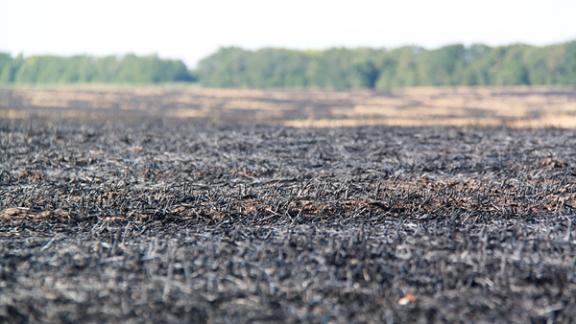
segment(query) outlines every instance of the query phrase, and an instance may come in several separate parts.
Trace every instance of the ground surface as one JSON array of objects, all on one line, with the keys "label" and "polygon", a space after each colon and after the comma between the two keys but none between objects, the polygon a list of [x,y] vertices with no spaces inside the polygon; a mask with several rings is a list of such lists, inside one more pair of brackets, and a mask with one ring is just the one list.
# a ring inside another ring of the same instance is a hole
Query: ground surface
[{"label": "ground surface", "polygon": [[132,116],[103,122],[48,119],[0,119],[0,322],[277,322],[544,322],[548,321],[571,322],[576,318],[576,134],[575,130],[483,128],[393,128],[295,129],[279,126],[217,125],[179,120]]},{"label": "ground surface", "polygon": [[503,125],[514,128],[535,127],[547,127],[576,128],[576,87],[463,88],[412,88],[383,92],[354,91],[350,92],[331,92],[304,90],[265,90],[212,89],[184,87],[83,87],[78,88],[0,88],[0,118],[21,118],[31,116],[51,116],[96,119],[105,119],[114,114],[124,115],[128,113],[140,116],[160,116],[184,119],[203,119],[220,122],[261,123],[298,127],[419,126],[485,126],[498,127]]}]

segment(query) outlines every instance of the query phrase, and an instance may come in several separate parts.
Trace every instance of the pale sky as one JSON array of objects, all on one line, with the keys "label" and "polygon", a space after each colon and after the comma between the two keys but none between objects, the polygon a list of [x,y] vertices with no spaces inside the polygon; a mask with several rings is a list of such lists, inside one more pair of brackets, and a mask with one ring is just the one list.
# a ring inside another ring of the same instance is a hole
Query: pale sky
[{"label": "pale sky", "polygon": [[495,45],[523,42],[540,45],[576,39],[576,0],[488,0],[478,1],[456,0],[405,0],[387,1],[365,0],[342,1],[334,0],[209,0],[205,1],[163,0],[159,1],[115,0],[84,1],[80,0],[0,0],[0,50],[16,54],[92,54],[96,55],[132,53],[141,54],[157,54],[162,57],[183,59],[192,66],[200,59],[224,46],[234,45],[252,49],[264,47],[283,47],[305,49],[317,49],[340,46],[394,47],[411,44],[433,47],[454,43],[483,43]]}]

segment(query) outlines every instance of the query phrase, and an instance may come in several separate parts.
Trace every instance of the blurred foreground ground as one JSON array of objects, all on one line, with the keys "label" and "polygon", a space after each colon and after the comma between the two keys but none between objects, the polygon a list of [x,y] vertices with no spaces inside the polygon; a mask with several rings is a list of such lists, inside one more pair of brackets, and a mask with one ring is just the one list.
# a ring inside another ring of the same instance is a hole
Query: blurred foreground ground
[{"label": "blurred foreground ground", "polygon": [[[393,100],[371,94],[337,94],[315,97],[279,92],[262,99],[259,92],[184,89],[209,103],[220,102],[211,111],[190,99],[180,107],[165,103],[179,94],[149,94],[152,89],[101,92],[86,90],[74,92],[42,90],[43,95],[18,89],[2,92],[3,114],[0,129],[0,322],[341,322],[571,322],[576,316],[576,135],[573,129],[545,128],[479,127],[478,118],[465,114],[461,120],[476,120],[475,126],[394,127],[380,126],[329,128],[285,127],[292,122],[327,127],[318,120],[332,120],[337,101],[357,108],[354,100]],[[568,92],[536,94],[499,94],[505,99],[530,108],[535,100],[532,121],[547,115],[546,102],[570,117],[575,98]],[[283,106],[290,117],[275,119],[272,108],[247,109],[256,103]],[[198,120],[180,119],[182,111],[209,111]],[[492,118],[513,122],[501,116],[529,109],[517,107],[509,111],[490,111]],[[413,113],[408,120],[433,122]],[[381,116],[361,120],[395,121]],[[251,119],[269,118],[267,123],[250,123]],[[429,94],[435,101],[449,95]]]}]

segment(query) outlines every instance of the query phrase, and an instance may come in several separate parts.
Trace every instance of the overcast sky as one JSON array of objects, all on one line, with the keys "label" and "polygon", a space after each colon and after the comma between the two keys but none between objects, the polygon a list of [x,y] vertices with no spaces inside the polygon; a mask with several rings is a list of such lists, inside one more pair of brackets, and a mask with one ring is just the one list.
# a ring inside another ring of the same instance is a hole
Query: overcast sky
[{"label": "overcast sky", "polygon": [[80,0],[0,0],[0,50],[16,54],[123,54],[127,53],[148,54],[156,53],[163,57],[181,58],[191,65],[222,46],[236,45],[248,48],[268,47],[311,48],[315,49],[338,46],[396,47],[401,45],[414,44],[430,47],[436,47],[452,43],[485,43],[493,45],[523,42],[540,45],[576,39],[576,0],[406,0],[388,1],[366,0],[341,1],[333,0],[215,0],[195,1],[163,0],[159,1],[115,0],[84,1]]}]

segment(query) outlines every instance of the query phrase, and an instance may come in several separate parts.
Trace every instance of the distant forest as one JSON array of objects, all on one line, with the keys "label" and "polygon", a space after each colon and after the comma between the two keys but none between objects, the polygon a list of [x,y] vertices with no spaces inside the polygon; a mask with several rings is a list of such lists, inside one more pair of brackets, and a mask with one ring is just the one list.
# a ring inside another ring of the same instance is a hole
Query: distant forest
[{"label": "distant forest", "polygon": [[209,87],[260,88],[311,88],[345,90],[350,89],[386,89],[409,86],[491,86],[514,85],[576,85],[576,41],[561,44],[539,47],[521,44],[493,47],[482,45],[452,45],[430,50],[421,47],[411,46],[392,49],[348,48],[336,48],[324,50],[297,50],[270,48],[252,51],[234,47],[223,48],[201,61],[193,72],[182,61],[161,59],[155,56],[92,57],[88,56],[59,57],[51,56],[14,57],[0,53],[0,83],[124,83],[151,83],[196,82]]},{"label": "distant forest", "polygon": [[134,56],[136,55],[95,57],[85,55],[68,57],[54,56],[32,56],[26,57],[20,56],[12,57],[8,54],[0,53],[0,84],[62,84],[85,83],[130,83],[143,84],[197,81],[183,61],[162,59],[155,56]]}]

